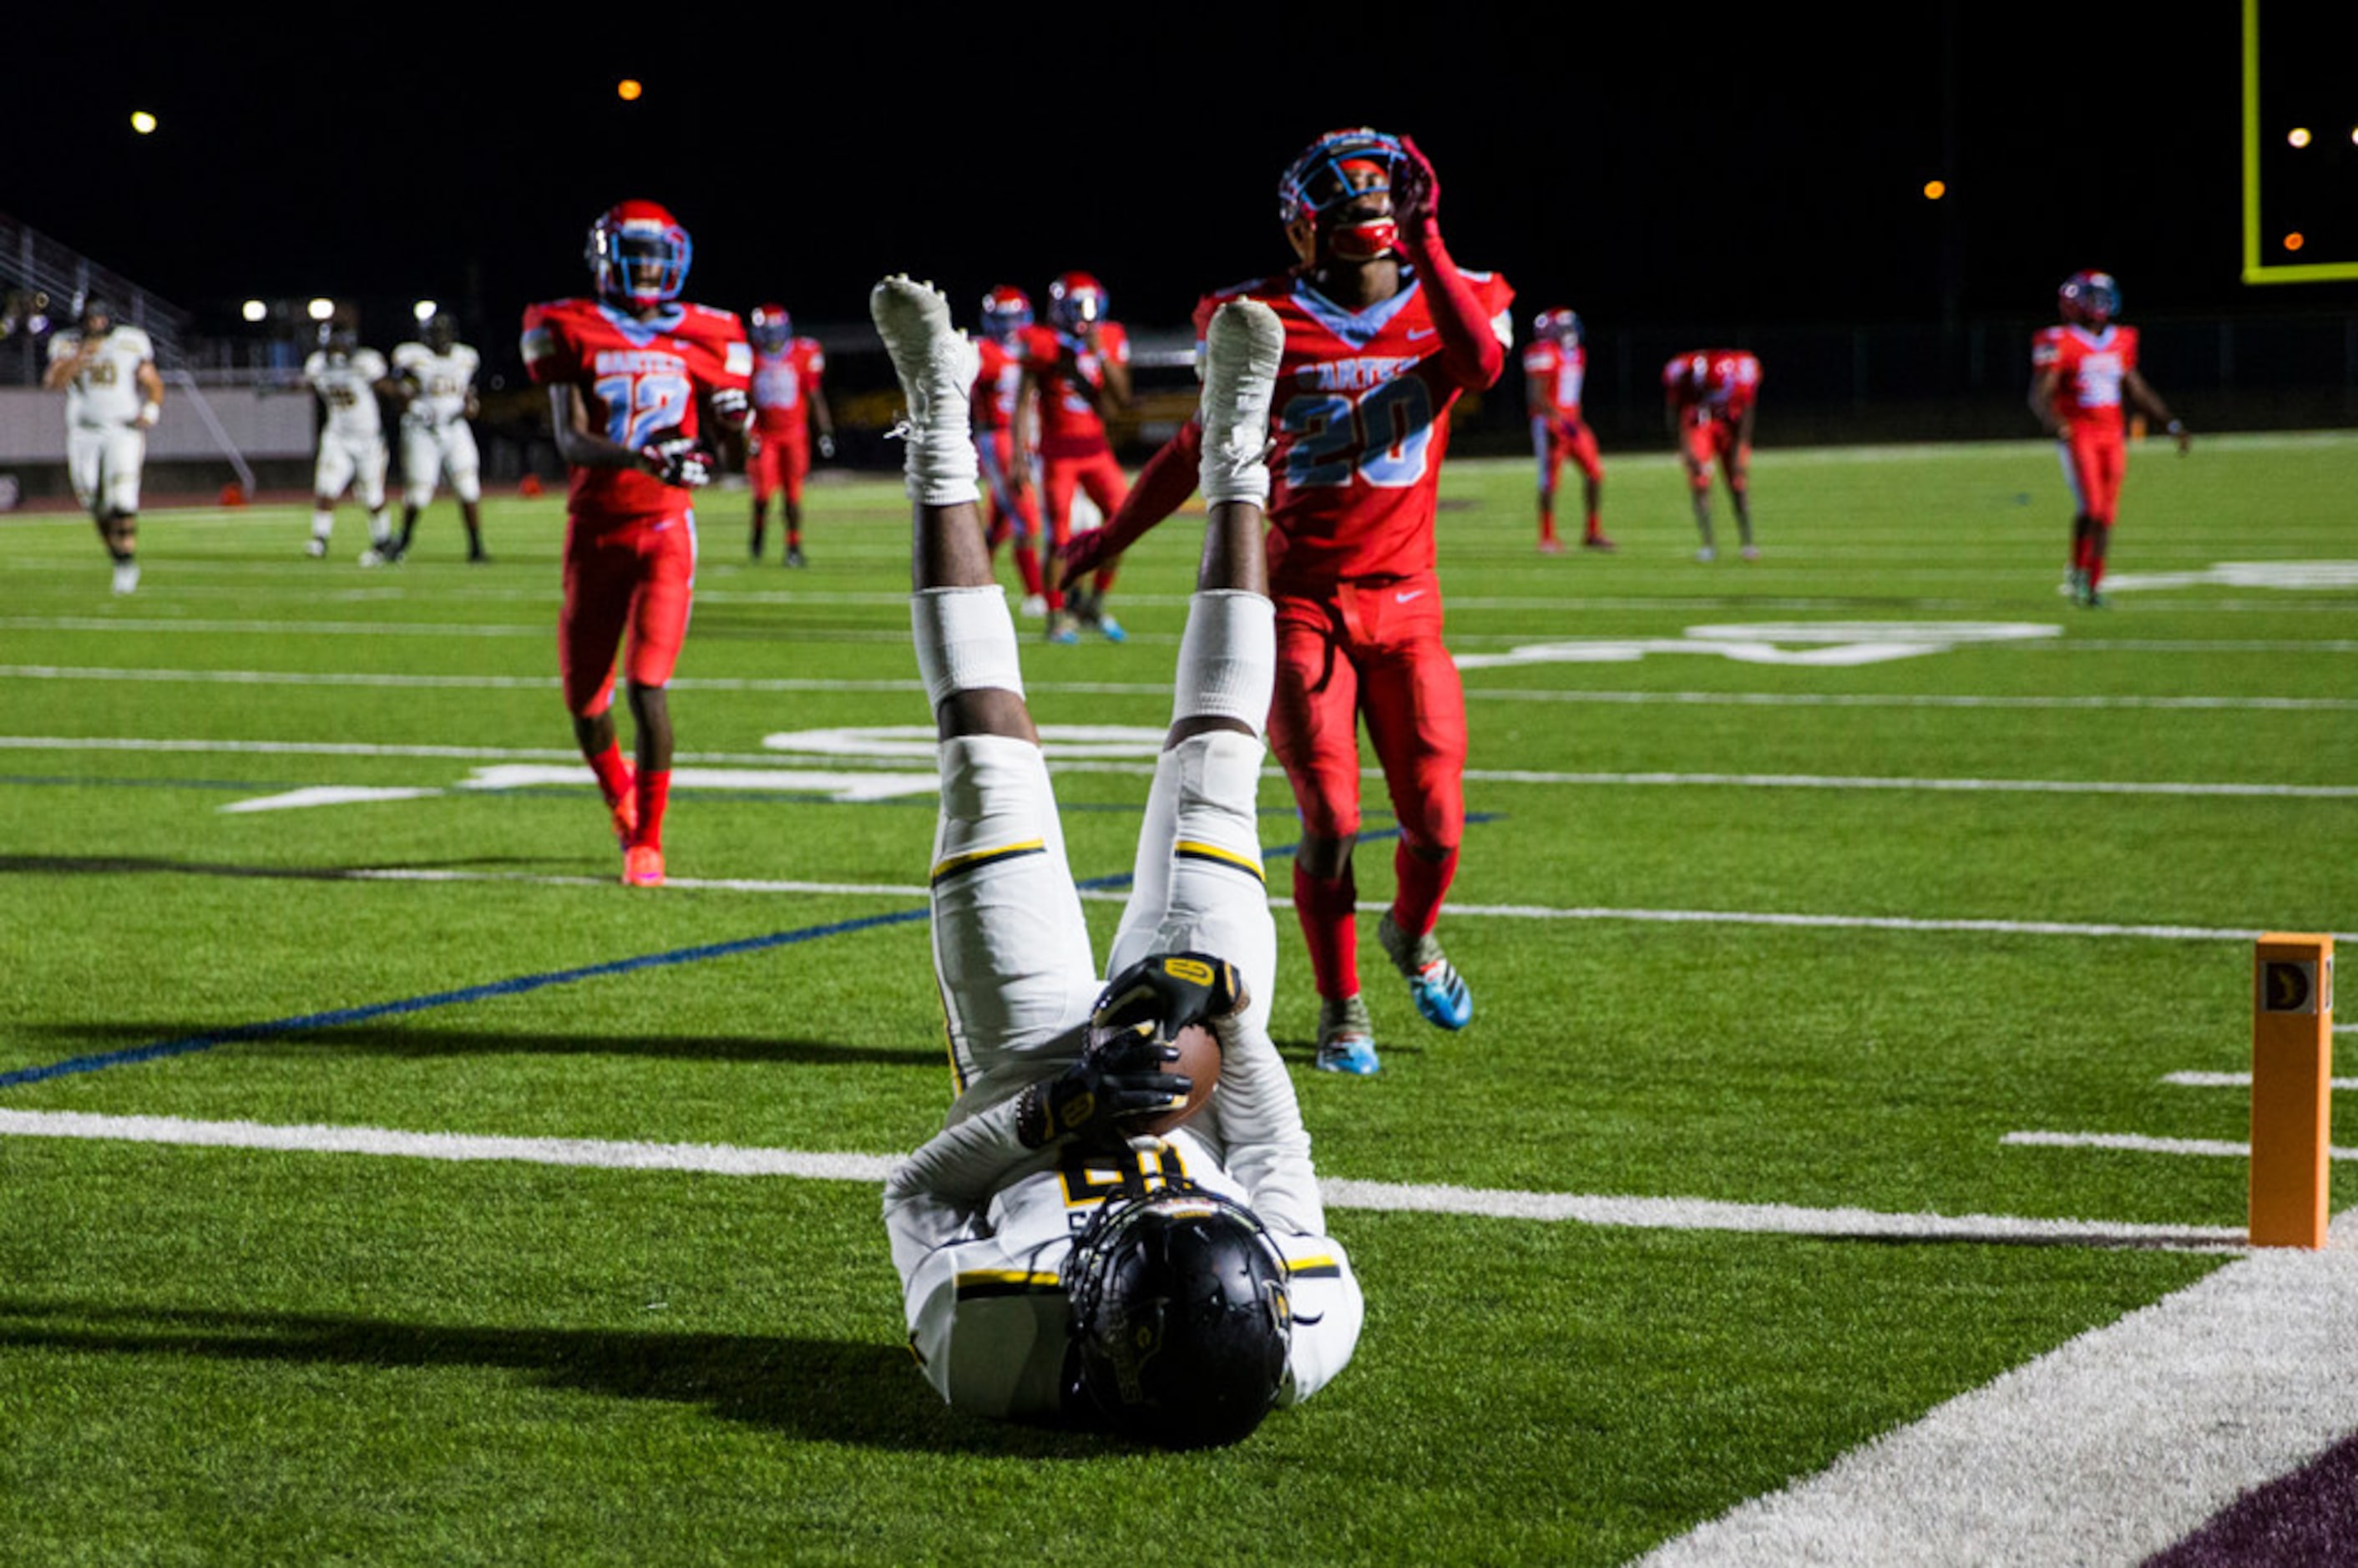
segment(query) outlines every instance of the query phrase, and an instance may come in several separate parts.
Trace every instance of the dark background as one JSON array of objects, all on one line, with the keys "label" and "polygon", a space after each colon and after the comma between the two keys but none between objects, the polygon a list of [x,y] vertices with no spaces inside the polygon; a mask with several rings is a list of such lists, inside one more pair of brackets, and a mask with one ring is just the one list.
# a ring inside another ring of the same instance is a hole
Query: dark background
[{"label": "dark background", "polygon": [[[1938,361],[1940,389],[2011,386],[2026,324],[2050,318],[2057,282],[2082,266],[2117,274],[2130,320],[2186,318],[2188,337],[2158,368],[2226,384],[2257,362],[2214,354],[2195,319],[2358,310],[2353,284],[2255,288],[2241,283],[2241,5],[2226,0],[2172,9],[1992,4],[1498,5],[1473,0],[1145,12],[690,8],[676,23],[598,30],[561,8],[314,10],[297,27],[134,8],[91,24],[15,23],[13,84],[0,94],[0,207],[235,336],[241,299],[326,295],[362,302],[369,341],[395,341],[416,297],[441,299],[501,372],[525,302],[582,291],[581,237],[597,212],[626,194],[667,203],[695,236],[691,297],[740,309],[775,297],[838,349],[856,345],[870,283],[900,269],[941,282],[961,310],[1001,280],[1040,294],[1066,267],[1097,272],[1133,328],[1180,328],[1200,292],[1286,265],[1272,188],[1291,156],[1323,130],[1363,122],[1415,135],[1443,176],[1444,229],[1462,265],[1502,270],[1520,291],[1519,319],[1553,303],[1579,308],[1627,401],[1642,405],[1658,340],[1725,341],[1828,358],[1823,380],[1855,403],[1880,395],[1885,373],[1823,329],[1925,329],[1935,341],[1877,340],[1874,355]],[[2304,261],[2358,260],[2357,5],[2266,0],[2268,91],[2320,127],[2312,155],[2295,160],[2269,136],[2270,225],[2305,228]],[[2357,350],[2331,321],[2312,358],[2336,382]],[[141,107],[161,121],[145,138],[127,121]],[[625,75],[645,83],[635,104],[614,94]]]}]

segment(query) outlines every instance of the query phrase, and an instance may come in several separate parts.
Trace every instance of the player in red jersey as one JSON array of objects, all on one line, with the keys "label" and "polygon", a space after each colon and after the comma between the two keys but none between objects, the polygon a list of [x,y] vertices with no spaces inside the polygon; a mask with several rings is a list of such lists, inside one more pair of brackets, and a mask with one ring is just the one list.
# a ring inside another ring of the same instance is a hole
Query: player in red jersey
[{"label": "player in red jersey", "polygon": [[763,552],[769,502],[782,492],[786,536],[784,566],[800,568],[806,564],[801,548],[803,485],[811,467],[812,426],[816,424],[817,454],[825,460],[834,457],[834,423],[823,386],[825,357],[817,340],[794,336],[791,318],[784,306],[772,302],[757,306],[752,316],[753,427],[747,443],[747,466],[752,494],[751,556],[758,561]]},{"label": "player in red jersey", "polygon": [[[1024,335],[1015,444],[1019,452],[1031,449],[1034,411],[1046,523],[1052,546],[1060,550],[1070,536],[1073,497],[1082,491],[1109,519],[1119,510],[1130,489],[1110,447],[1104,416],[1130,402],[1130,345],[1123,327],[1107,317],[1107,292],[1092,275],[1076,271],[1061,275],[1049,288],[1048,324],[1032,328]],[[1069,592],[1058,584],[1047,589],[1048,640],[1067,644],[1077,640],[1076,625],[1089,626],[1117,643],[1127,637],[1120,624],[1104,611],[1103,600],[1114,577],[1109,564],[1098,570],[1089,590]]]},{"label": "player in red jersey", "polygon": [[1552,554],[1562,551],[1554,516],[1557,480],[1563,464],[1569,460],[1583,472],[1585,520],[1583,547],[1609,552],[1617,546],[1601,532],[1601,493],[1604,472],[1595,438],[1582,416],[1581,404],[1586,361],[1582,320],[1574,311],[1561,308],[1541,311],[1533,321],[1534,341],[1523,356],[1528,406],[1538,468],[1539,550]]},{"label": "player in red jersey", "polygon": [[1666,363],[1662,373],[1666,423],[1680,446],[1702,544],[1696,559],[1710,563],[1715,555],[1710,504],[1711,474],[1715,462],[1724,473],[1738,524],[1743,559],[1758,559],[1748,506],[1748,468],[1761,365],[1750,352],[1714,348],[1677,355]]},{"label": "player in red jersey", "polygon": [[2082,607],[2098,608],[2106,603],[2100,591],[2126,456],[2122,406],[2125,396],[2145,417],[2164,427],[2184,454],[2191,438],[2137,371],[2137,329],[2115,323],[2120,294],[2110,274],[2082,271],[2065,280],[2057,296],[2062,324],[2042,330],[2033,339],[2030,407],[2048,433],[2061,443],[2060,456],[2075,503],[2071,564],[2062,589]]},{"label": "player in red jersey", "polygon": [[[748,424],[752,354],[735,314],[679,300],[692,255],[689,236],[667,211],[653,202],[626,200],[600,216],[590,229],[587,254],[596,296],[531,306],[524,315],[522,352],[533,382],[547,386],[557,449],[571,468],[558,647],[564,697],[624,849],[624,884],[654,887],[664,881],[662,830],[671,772],[673,732],[665,692],[689,619],[697,550],[691,491],[709,481],[717,460],[702,432],[733,443]],[[621,754],[611,708],[616,653],[628,628],[628,693],[637,730],[635,770]]]},{"label": "player in red jersey", "polygon": [[1018,449],[1015,438],[1016,413],[1024,390],[1023,338],[1034,324],[1031,300],[1020,288],[1003,285],[991,289],[980,305],[979,370],[970,398],[974,433],[988,505],[986,541],[993,552],[1011,537],[1024,592],[1021,612],[1034,619],[1047,614],[1047,600],[1038,546],[1040,520],[1038,503],[1029,477],[1030,455]]},{"label": "player in red jersey", "polygon": [[[1209,296],[1196,308],[1198,340],[1221,302],[1245,297],[1270,304],[1283,323],[1267,546],[1280,650],[1270,737],[1292,783],[1303,827],[1292,885],[1321,998],[1317,1066],[1327,1071],[1370,1074],[1380,1066],[1358,980],[1353,850],[1360,825],[1357,722],[1364,716],[1400,827],[1394,902],[1379,925],[1379,939],[1429,1022],[1456,1030],[1471,1020],[1470,993],[1433,934],[1458,860],[1466,741],[1462,688],[1443,637],[1433,519],[1450,409],[1463,393],[1494,385],[1507,362],[1512,289],[1494,274],[1460,271],[1444,247],[1437,223],[1438,186],[1430,164],[1408,139],[1360,128],[1322,136],[1287,168],[1279,187],[1281,219],[1299,261],[1292,270]],[[1178,508],[1193,487],[1203,430],[1191,422],[1149,463],[1129,502],[1099,534],[1076,539],[1063,566],[1066,579],[1109,557]]]}]

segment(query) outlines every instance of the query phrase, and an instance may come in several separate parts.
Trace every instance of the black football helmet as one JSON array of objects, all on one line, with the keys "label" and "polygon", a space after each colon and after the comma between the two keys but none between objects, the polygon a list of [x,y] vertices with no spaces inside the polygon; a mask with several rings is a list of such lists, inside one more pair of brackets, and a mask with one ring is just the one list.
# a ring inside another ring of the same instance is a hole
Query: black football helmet
[{"label": "black football helmet", "polygon": [[1070,1402],[1100,1417],[1120,1435],[1133,1442],[1182,1448],[1227,1445],[1249,1435],[1274,1404],[1284,1379],[1293,1327],[1286,1263],[1266,1229],[1249,1208],[1184,1181],[1150,1193],[1109,1197],[1069,1252],[1063,1273],[1071,1305]]}]

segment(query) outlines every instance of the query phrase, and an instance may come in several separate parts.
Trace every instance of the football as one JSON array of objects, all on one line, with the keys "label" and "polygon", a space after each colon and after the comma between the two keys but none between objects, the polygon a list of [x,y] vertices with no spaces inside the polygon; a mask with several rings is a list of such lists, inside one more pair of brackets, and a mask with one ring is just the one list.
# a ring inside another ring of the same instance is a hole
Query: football
[{"label": "football", "polygon": [[1193,1086],[1184,1104],[1142,1123],[1141,1131],[1158,1137],[1189,1121],[1208,1100],[1219,1078],[1223,1053],[1217,1039],[1208,1029],[1197,1024],[1182,1028],[1174,1042],[1180,1057],[1165,1070],[1187,1076]]}]

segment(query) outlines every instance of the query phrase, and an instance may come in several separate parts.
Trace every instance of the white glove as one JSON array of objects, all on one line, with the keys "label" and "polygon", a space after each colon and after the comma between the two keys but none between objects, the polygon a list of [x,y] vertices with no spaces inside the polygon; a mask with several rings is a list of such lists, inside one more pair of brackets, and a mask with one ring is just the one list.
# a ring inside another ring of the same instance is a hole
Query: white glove
[{"label": "white glove", "polygon": [[663,483],[676,487],[698,488],[708,485],[713,477],[712,456],[701,449],[694,439],[682,437],[644,448],[640,454],[642,460],[653,465],[656,476]]}]

